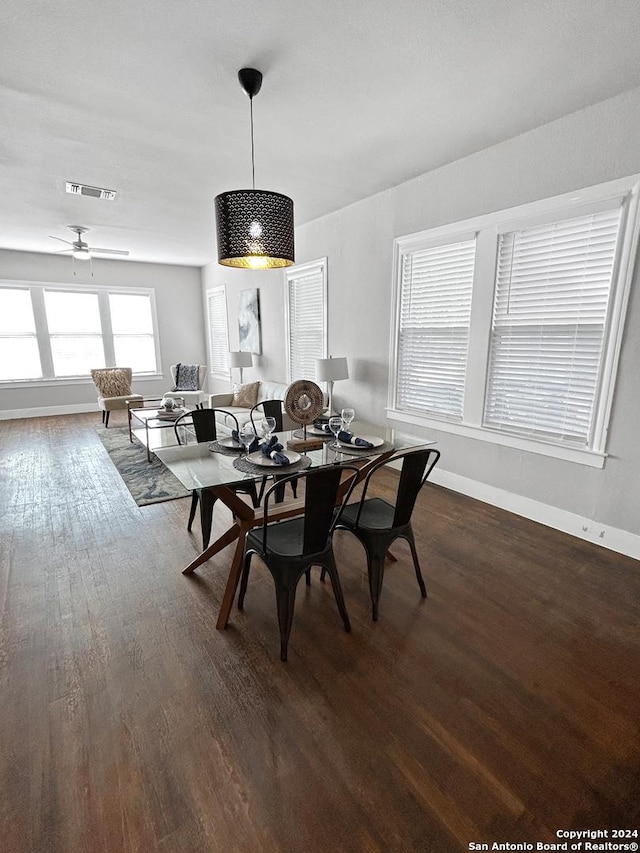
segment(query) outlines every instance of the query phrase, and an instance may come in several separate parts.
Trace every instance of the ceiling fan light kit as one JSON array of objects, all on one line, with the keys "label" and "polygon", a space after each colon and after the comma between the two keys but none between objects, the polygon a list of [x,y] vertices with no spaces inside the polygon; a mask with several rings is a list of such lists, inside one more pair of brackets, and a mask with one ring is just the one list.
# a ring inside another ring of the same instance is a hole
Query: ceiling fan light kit
[{"label": "ceiling fan light kit", "polygon": [[130,251],[95,247],[90,246],[82,239],[82,235],[86,233],[89,229],[83,226],[71,225],[66,227],[77,236],[77,240],[69,241],[50,234],[51,238],[66,243],[70,248],[61,251],[60,253],[70,253],[74,260],[91,260],[92,254],[103,254],[123,256],[128,256]]},{"label": "ceiling fan light kit", "polygon": [[250,98],[251,128],[252,188],[223,192],[215,197],[218,262],[225,266],[249,269],[270,269],[291,266],[294,262],[294,212],[292,199],[280,193],[255,189],[255,168],[253,122],[253,97],[261,90],[262,74],[257,69],[243,68],[237,73],[241,86]]}]

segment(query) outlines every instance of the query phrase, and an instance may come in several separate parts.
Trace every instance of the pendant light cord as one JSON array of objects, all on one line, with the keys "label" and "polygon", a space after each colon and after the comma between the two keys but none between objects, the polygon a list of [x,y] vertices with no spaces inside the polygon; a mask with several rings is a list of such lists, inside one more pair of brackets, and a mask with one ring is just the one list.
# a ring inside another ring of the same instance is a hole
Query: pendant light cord
[{"label": "pendant light cord", "polygon": [[252,173],[252,187],[255,191],[255,164],[254,141],[254,134],[253,111],[253,97],[250,97],[250,110],[251,132],[251,151]]}]

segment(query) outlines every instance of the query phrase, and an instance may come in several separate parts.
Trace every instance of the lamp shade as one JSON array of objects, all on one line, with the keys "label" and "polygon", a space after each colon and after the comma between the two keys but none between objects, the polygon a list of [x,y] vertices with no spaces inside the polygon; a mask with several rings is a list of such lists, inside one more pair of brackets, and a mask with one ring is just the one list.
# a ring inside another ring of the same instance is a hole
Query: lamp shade
[{"label": "lamp shade", "polygon": [[316,359],[316,379],[319,381],[335,381],[349,378],[347,360],[346,356],[337,358]]},{"label": "lamp shade", "polygon": [[215,196],[215,205],[218,257],[219,263],[226,266],[253,269],[269,269],[289,266],[294,263],[294,215],[292,199],[279,193],[263,190],[246,189],[226,192]]},{"label": "lamp shade", "polygon": [[243,368],[252,366],[252,355],[250,352],[240,351],[230,351],[230,368]]}]

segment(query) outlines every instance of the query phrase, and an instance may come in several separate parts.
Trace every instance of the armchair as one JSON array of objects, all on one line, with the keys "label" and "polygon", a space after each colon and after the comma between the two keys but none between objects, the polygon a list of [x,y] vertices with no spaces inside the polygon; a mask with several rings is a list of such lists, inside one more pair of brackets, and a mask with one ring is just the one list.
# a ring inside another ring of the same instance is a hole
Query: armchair
[{"label": "armchair", "polygon": [[102,421],[105,427],[108,427],[110,412],[114,410],[125,410],[129,407],[126,403],[136,401],[143,402],[143,395],[131,393],[132,368],[114,367],[110,368],[93,369],[90,371],[92,379],[98,391],[98,405],[102,412]]},{"label": "armchair", "polygon": [[191,404],[198,408],[203,408],[203,400],[204,396],[203,389],[206,378],[207,364],[193,365],[177,363],[170,366],[173,384],[170,391],[165,392],[164,397],[182,398],[187,405]]}]

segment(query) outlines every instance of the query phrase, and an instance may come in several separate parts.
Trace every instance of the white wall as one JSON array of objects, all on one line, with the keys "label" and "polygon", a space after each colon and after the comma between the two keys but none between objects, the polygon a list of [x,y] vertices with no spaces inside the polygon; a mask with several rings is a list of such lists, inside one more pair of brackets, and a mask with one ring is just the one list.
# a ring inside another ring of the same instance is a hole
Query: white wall
[{"label": "white wall", "polygon": [[[0,279],[14,281],[50,282],[67,284],[144,287],[154,289],[160,340],[162,377],[153,379],[134,379],[133,390],[148,396],[159,396],[171,386],[170,365],[179,361],[187,363],[206,363],[203,305],[200,270],[196,268],[100,259],[93,262],[93,279],[87,266],[76,263],[76,274],[74,278],[70,258],[41,254],[0,250]],[[19,415],[44,414],[48,411],[97,411],[96,388],[88,377],[85,382],[45,384],[29,386],[25,382],[19,387],[4,386],[0,390],[0,418]]]},{"label": "white wall", "polygon": [[[229,346],[232,351],[239,349],[238,321],[238,311],[239,291],[246,289],[259,288],[262,341],[262,354],[253,356],[254,366],[243,370],[243,381],[250,382],[260,378],[281,383],[286,383],[286,359],[284,313],[284,283],[282,270],[261,271],[233,269],[212,263],[202,269],[202,283],[205,296],[207,288],[225,284],[229,326]],[[224,392],[230,390],[231,383],[209,378],[209,386],[212,392]],[[235,368],[232,372],[232,381],[236,383],[239,379],[239,371]]]},{"label": "white wall", "polygon": [[[299,263],[327,256],[329,293],[329,352],[335,356],[348,355],[351,379],[334,385],[336,407],[346,400],[355,406],[358,417],[384,422],[389,370],[389,324],[392,272],[392,242],[395,237],[559,194],[640,172],[640,89],[636,89],[434,171],[296,229],[296,256]],[[440,481],[456,486],[535,517],[553,524],[555,516],[565,520],[557,525],[614,548],[630,534],[640,537],[640,454],[635,430],[640,421],[640,398],[636,379],[640,362],[640,267],[638,263],[630,301],[608,442],[609,457],[601,470],[432,430],[442,454],[439,470]],[[281,379],[285,372],[283,274],[246,272],[242,281],[236,271],[211,265],[202,272],[205,284],[228,282],[231,335],[236,322],[233,310],[236,290],[246,286],[260,287],[265,345],[264,365],[268,364],[268,378]],[[635,546],[617,548],[635,555]],[[415,434],[420,430],[412,425],[406,431]]]}]

